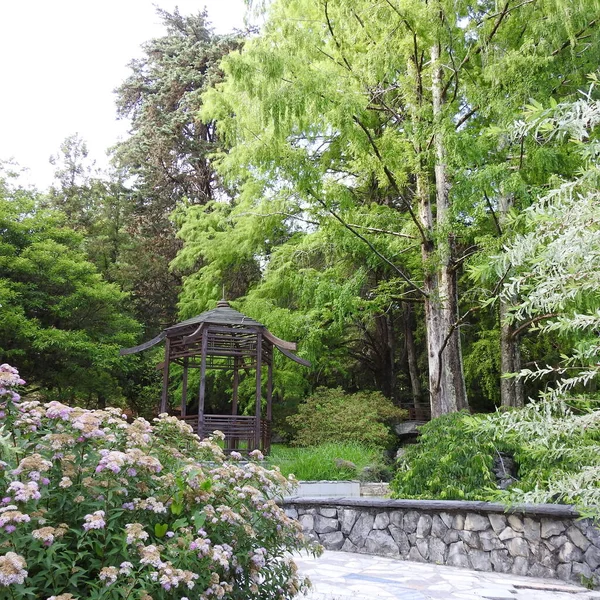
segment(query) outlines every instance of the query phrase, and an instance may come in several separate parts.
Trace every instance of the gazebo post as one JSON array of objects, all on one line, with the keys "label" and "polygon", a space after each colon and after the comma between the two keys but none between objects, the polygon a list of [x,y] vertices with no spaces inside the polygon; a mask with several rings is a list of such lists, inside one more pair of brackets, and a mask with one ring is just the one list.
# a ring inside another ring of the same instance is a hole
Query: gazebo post
[{"label": "gazebo post", "polygon": [[206,365],[208,341],[208,329],[205,329],[202,334],[201,355],[200,381],[199,394],[198,420],[197,427],[197,433],[200,437],[204,437],[204,418],[205,398],[206,376]]},{"label": "gazebo post", "polygon": [[262,398],[262,351],[263,337],[261,332],[257,332],[256,351],[256,393],[255,416],[255,448],[261,450],[261,420]]},{"label": "gazebo post", "polygon": [[[237,415],[238,409],[238,399],[239,377],[239,357],[235,356],[234,359],[233,383],[232,396],[232,416]],[[230,445],[233,450],[237,450],[238,446],[238,438],[233,434],[230,441]],[[235,432],[235,420],[232,425]]]},{"label": "gazebo post", "polygon": [[161,400],[160,408],[160,412],[163,413],[167,412],[168,398],[169,371],[170,363],[170,341],[167,336],[165,347],[165,355],[163,367],[163,382]]},{"label": "gazebo post", "polygon": [[268,365],[267,390],[267,413],[268,427],[264,441],[264,447],[265,453],[269,453],[270,449],[270,426],[272,419],[272,387],[273,365],[273,354],[271,354],[271,359]]},{"label": "gazebo post", "polygon": [[238,405],[238,398],[239,376],[239,359],[236,355],[234,358],[233,384],[232,395],[232,415],[237,415]]},{"label": "gazebo post", "polygon": [[187,399],[188,377],[188,372],[189,358],[185,357],[183,361],[183,369],[182,390],[181,413],[181,417],[185,417],[187,412]]}]

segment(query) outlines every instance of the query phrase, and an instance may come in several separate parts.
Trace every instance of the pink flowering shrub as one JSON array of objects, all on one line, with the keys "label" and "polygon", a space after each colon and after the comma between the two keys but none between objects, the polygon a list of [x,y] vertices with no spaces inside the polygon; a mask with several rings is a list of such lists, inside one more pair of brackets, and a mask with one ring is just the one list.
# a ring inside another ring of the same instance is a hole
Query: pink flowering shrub
[{"label": "pink flowering shrub", "polygon": [[163,414],[152,424],[140,418],[129,424],[117,408],[91,411],[56,403],[22,402],[15,388],[24,383],[14,368],[0,364],[0,598],[35,598],[47,600],[119,599],[140,600],[216,598],[237,599],[289,599],[309,585],[299,577],[289,553],[301,549],[317,551],[303,536],[297,523],[286,516],[275,500],[291,485],[277,470],[266,470],[255,462],[241,463],[238,455],[228,461],[214,439],[200,440],[185,423]]}]

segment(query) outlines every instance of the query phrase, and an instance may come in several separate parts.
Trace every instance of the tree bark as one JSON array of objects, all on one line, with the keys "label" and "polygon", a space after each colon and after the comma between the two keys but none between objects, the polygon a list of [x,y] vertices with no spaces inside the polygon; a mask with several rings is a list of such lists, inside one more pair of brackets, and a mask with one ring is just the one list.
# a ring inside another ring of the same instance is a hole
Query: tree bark
[{"label": "tree bark", "polygon": [[417,354],[414,341],[412,326],[413,326],[412,311],[409,303],[404,303],[404,312],[403,316],[404,326],[404,335],[409,375],[412,397],[415,408],[417,410],[422,400],[422,392],[417,362]]},{"label": "tree bark", "polygon": [[[514,377],[505,377],[510,373],[515,373],[521,371],[521,359],[518,335],[515,335],[515,327],[507,322],[509,304],[504,298],[500,297],[499,302],[501,370],[500,388],[501,394],[501,405],[505,407],[514,407],[518,408],[524,406],[524,388],[522,380]],[[509,211],[513,204],[512,197],[508,195],[501,195],[499,199],[499,218],[500,226],[504,225]]]},{"label": "tree bark", "polygon": [[449,191],[443,134],[441,129],[443,102],[442,67],[440,60],[440,45],[436,42],[431,49],[432,79],[432,101],[434,125],[436,221],[434,225],[430,200],[425,178],[422,174],[418,192],[421,202],[421,220],[431,234],[431,242],[422,244],[422,256],[426,271],[424,287],[427,293],[425,304],[429,374],[429,386],[432,418],[445,414],[468,408],[462,361],[460,334],[457,324],[459,316],[458,309],[457,277],[453,262],[454,242],[449,226]]}]

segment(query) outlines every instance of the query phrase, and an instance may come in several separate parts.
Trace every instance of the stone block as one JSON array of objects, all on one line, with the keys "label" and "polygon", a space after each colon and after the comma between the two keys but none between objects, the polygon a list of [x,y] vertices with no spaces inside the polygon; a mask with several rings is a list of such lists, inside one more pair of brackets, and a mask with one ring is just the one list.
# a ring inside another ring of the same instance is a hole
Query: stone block
[{"label": "stone block", "polygon": [[329,518],[337,518],[337,509],[335,508],[320,507],[318,510],[318,513],[323,516]]},{"label": "stone block", "polygon": [[367,536],[364,547],[367,553],[388,556],[399,556],[399,548],[390,534],[380,530],[373,530]]},{"label": "stone block", "polygon": [[337,532],[326,533],[319,536],[319,541],[326,549],[331,550],[340,550],[344,546],[345,540],[344,536],[341,531],[335,531]]},{"label": "stone block", "polygon": [[358,517],[349,535],[350,540],[359,548],[363,547],[367,537],[373,528],[374,518],[375,518],[372,514],[366,513],[361,513]]},{"label": "stone block", "polygon": [[430,538],[429,543],[429,562],[435,563],[440,565],[445,563],[446,546],[443,541],[437,538]]},{"label": "stone block", "polygon": [[507,525],[507,521],[506,516],[499,514],[490,513],[488,516],[489,521],[495,533],[498,534],[504,530]]},{"label": "stone block", "polygon": [[454,543],[460,540],[459,531],[453,530],[454,529],[449,529],[445,535],[443,539],[444,543],[448,545],[452,543]]},{"label": "stone block", "polygon": [[285,510],[285,514],[290,518],[297,520],[298,518],[298,512],[295,508],[291,507],[286,507]]},{"label": "stone block", "polygon": [[403,519],[403,523],[402,527],[406,533],[412,533],[416,532],[417,527],[419,519],[421,515],[416,511],[407,511],[404,515]]},{"label": "stone block", "polygon": [[527,576],[533,577],[546,578],[555,578],[556,574],[555,570],[536,562],[531,564],[527,573]]},{"label": "stone block", "polygon": [[460,514],[458,514],[454,516],[454,517],[452,525],[452,528],[456,530],[462,530],[464,529],[465,519],[464,515]]},{"label": "stone block", "polygon": [[520,533],[524,533],[524,525],[522,520],[519,516],[515,515],[509,515],[507,519],[509,526],[515,531]]},{"label": "stone block", "polygon": [[498,535],[498,539],[501,541],[506,541],[514,538],[521,537],[523,535],[519,533],[514,531],[511,527],[507,527]]},{"label": "stone block", "polygon": [[583,533],[575,526],[571,525],[566,531],[566,534],[570,541],[581,550],[585,552],[591,544],[591,543]]},{"label": "stone block", "polygon": [[472,568],[479,571],[492,571],[492,565],[490,555],[489,553],[481,550],[470,550],[469,553],[469,558]]},{"label": "stone block", "polygon": [[431,531],[432,524],[432,520],[431,516],[425,514],[420,516],[417,526],[416,535],[417,533],[417,538],[423,538],[428,537]]},{"label": "stone block", "polygon": [[585,562],[593,569],[596,570],[600,565],[600,549],[592,545],[591,544],[585,552],[584,557]]},{"label": "stone block", "polygon": [[528,545],[525,539],[521,538],[513,538],[507,541],[506,546],[511,556],[516,557],[518,556],[526,558],[528,557],[530,553]]},{"label": "stone block", "polygon": [[552,551],[556,551],[564,545],[569,539],[564,535],[557,535],[559,536],[554,536],[544,541],[545,545]]},{"label": "stone block", "polygon": [[511,572],[516,575],[526,576],[529,570],[529,566],[527,558],[521,556],[517,556],[514,560]]},{"label": "stone block", "polygon": [[524,522],[524,536],[528,541],[532,541],[536,542],[541,539],[541,526],[540,522],[529,517],[525,517]]},{"label": "stone block", "polygon": [[377,514],[374,521],[373,528],[379,530],[386,529],[390,523],[390,519],[388,513],[384,512]]},{"label": "stone block", "polygon": [[569,581],[571,576],[572,569],[572,565],[569,563],[565,564],[559,564],[556,569],[556,573],[558,578],[565,581]]},{"label": "stone block", "polygon": [[593,578],[593,573],[589,566],[585,563],[572,563],[571,580],[581,585],[584,578],[590,580]]},{"label": "stone block", "polygon": [[481,549],[481,544],[479,535],[477,532],[473,531],[464,530],[459,532],[460,539],[464,542],[471,548],[477,549]]},{"label": "stone block", "polygon": [[566,528],[565,524],[561,521],[559,521],[552,519],[547,519],[543,518],[541,521],[541,537],[545,539],[562,534]]},{"label": "stone block", "polygon": [[532,561],[546,568],[554,570],[558,564],[558,560],[555,552],[550,551],[545,544],[541,544],[538,542],[528,542],[532,557]]},{"label": "stone block", "polygon": [[429,560],[429,541],[426,539],[418,539],[416,545],[417,548],[422,557],[426,560]]},{"label": "stone block", "polygon": [[318,514],[314,516],[314,531],[319,534],[323,534],[337,531],[339,528],[339,524],[337,519],[325,517]]},{"label": "stone block", "polygon": [[445,512],[441,512],[440,511],[439,516],[445,525],[449,528],[452,526],[453,520],[453,516],[449,513]]},{"label": "stone block", "polygon": [[493,566],[494,571],[505,573],[510,573],[514,562],[507,549],[501,549],[499,550],[492,550],[490,554],[490,558]]},{"label": "stone block", "polygon": [[304,514],[299,516],[299,521],[302,527],[303,531],[314,531],[314,516],[311,514]]},{"label": "stone block", "polygon": [[350,533],[354,525],[359,514],[357,510],[352,509],[344,508],[341,517],[341,530],[346,536]]},{"label": "stone block", "polygon": [[358,552],[358,550],[357,546],[350,541],[350,539],[346,538],[342,547],[341,550],[347,552],[354,552],[354,553]]},{"label": "stone block", "polygon": [[464,525],[464,529],[468,531],[483,531],[490,528],[490,524],[489,520],[487,516],[475,513],[468,513],[465,520]]},{"label": "stone block", "polygon": [[407,535],[402,529],[390,523],[388,529],[394,540],[397,544],[401,555],[406,555],[409,551],[411,546]]},{"label": "stone block", "polygon": [[479,537],[481,549],[485,551],[489,551],[499,549],[501,549],[505,547],[499,539],[495,531],[491,530],[487,530],[479,533]]},{"label": "stone block", "polygon": [[465,568],[469,568],[470,564],[468,558],[466,549],[462,541],[458,541],[458,542],[451,544],[448,549],[448,553],[446,561],[446,565]]},{"label": "stone block", "polygon": [[416,533],[409,533],[411,534],[407,534],[408,539],[411,546],[417,545],[416,544],[417,538]]},{"label": "stone block", "polygon": [[582,560],[583,554],[580,549],[570,542],[566,542],[560,549],[558,556],[559,561],[564,563],[569,562],[577,562]]},{"label": "stone block", "polygon": [[403,522],[404,512],[402,511],[393,511],[389,513],[390,523],[394,525],[399,528],[403,528]]},{"label": "stone block", "polygon": [[448,527],[443,520],[440,515],[435,514],[432,519],[431,532],[431,536],[442,539],[448,530]]},{"label": "stone block", "polygon": [[427,562],[422,556],[416,546],[415,546],[411,548],[407,558],[410,560],[418,562]]}]

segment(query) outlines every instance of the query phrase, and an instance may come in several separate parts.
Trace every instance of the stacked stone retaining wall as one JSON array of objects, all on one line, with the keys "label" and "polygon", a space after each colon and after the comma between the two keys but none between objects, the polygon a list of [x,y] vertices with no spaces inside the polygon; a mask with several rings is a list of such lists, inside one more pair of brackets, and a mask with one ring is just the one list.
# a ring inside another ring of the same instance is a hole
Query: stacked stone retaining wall
[{"label": "stacked stone retaining wall", "polygon": [[589,519],[580,519],[578,513],[569,506],[551,505],[525,505],[508,511],[504,505],[478,502],[392,500],[369,498],[287,498],[284,503],[287,514],[300,522],[307,533],[327,549],[390,556],[405,559],[474,569],[540,577],[550,577],[587,584],[600,585],[600,532]]}]

